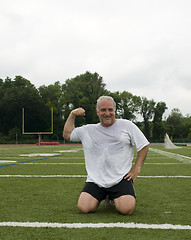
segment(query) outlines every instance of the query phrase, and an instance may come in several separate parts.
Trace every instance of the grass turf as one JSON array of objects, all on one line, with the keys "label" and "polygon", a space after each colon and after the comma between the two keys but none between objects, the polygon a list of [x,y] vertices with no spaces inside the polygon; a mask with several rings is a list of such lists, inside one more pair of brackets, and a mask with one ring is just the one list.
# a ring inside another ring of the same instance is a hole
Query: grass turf
[{"label": "grass turf", "polygon": [[[46,222],[69,223],[95,223],[128,222],[154,224],[165,224],[163,223],[186,225],[191,225],[190,214],[191,214],[190,207],[191,198],[190,194],[191,178],[137,178],[135,184],[135,188],[137,196],[137,203],[135,213],[131,216],[125,216],[118,214],[113,205],[107,208],[101,203],[97,213],[84,215],[78,213],[76,206],[77,201],[81,190],[84,185],[85,178],[12,178],[0,178],[0,222]],[[90,239],[123,239],[127,237],[130,239],[190,239],[191,234],[191,230],[162,230],[140,229],[107,228],[99,229],[62,229],[11,227],[0,227],[0,239]],[[37,160],[31,163],[84,163],[83,149],[80,146],[64,146],[0,146],[0,160],[9,160],[21,162],[31,160]],[[1,167],[7,164],[0,164],[0,175],[24,175],[28,174],[33,175],[50,175],[65,174],[82,175],[86,174],[85,165],[27,164],[23,164]],[[150,151],[149,152],[146,163],[178,163],[171,165],[165,165],[145,164],[141,173],[142,176],[156,176],[160,175],[165,176],[173,176],[182,175],[190,176],[191,164],[182,162],[160,154]],[[180,149],[170,150],[166,150],[161,146],[154,146],[154,148],[191,157],[191,152],[189,147],[183,147]],[[54,153],[63,155],[52,158],[46,157],[41,161],[42,156],[28,157],[21,157],[22,154],[30,154],[33,153]],[[59,152],[64,150],[77,150],[77,152]]]}]

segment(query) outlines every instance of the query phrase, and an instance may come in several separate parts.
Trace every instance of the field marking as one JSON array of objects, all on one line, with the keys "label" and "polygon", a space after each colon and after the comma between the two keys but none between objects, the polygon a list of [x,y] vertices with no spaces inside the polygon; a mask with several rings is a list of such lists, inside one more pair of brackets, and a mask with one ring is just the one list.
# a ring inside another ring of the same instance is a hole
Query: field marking
[{"label": "field marking", "polygon": [[29,154],[22,154],[18,156],[25,157],[30,157],[43,156],[47,157],[52,156],[58,155],[59,154],[45,153],[33,153]]},{"label": "field marking", "polygon": [[56,177],[60,178],[58,177],[63,178],[84,178],[88,176],[86,175],[0,175],[0,178],[5,178],[3,177],[7,178],[5,177],[10,178],[8,177],[15,178],[13,177],[20,178],[58,178]]},{"label": "field marking", "polygon": [[186,156],[182,155],[169,152],[157,149],[151,148],[150,147],[149,151],[152,151],[162,155],[164,155],[170,158],[171,158],[175,159],[174,158],[179,161],[181,161],[186,163],[190,162],[189,163],[191,162],[191,157]]},{"label": "field marking", "polygon": [[[5,177],[10,178],[8,177],[12,178],[16,177],[17,178],[58,178],[56,177],[61,178],[83,178],[88,176],[86,175],[0,175],[0,178],[7,178]],[[139,178],[191,178],[191,176],[136,176]]]},{"label": "field marking", "polygon": [[[25,163],[21,162],[20,163],[20,164],[25,165],[85,165],[85,162],[70,162],[72,163],[66,162],[61,162],[55,163],[57,162],[51,163],[39,163],[23,162]],[[172,163],[144,163],[145,166],[145,164],[148,165],[181,165],[184,163],[174,163],[170,162]],[[15,163],[18,161],[4,160],[0,160],[0,164],[7,163]],[[190,163],[185,163],[188,164]]]},{"label": "field marking", "polygon": [[61,153],[66,152],[66,153],[70,152],[68,153],[73,152],[77,152],[83,150],[81,149],[75,149],[71,150],[64,150],[54,151],[56,152],[60,152]]},{"label": "field marking", "polygon": [[22,227],[41,228],[43,227],[48,228],[75,228],[79,229],[82,228],[129,228],[146,229],[150,229],[175,230],[191,230],[191,226],[189,225],[183,225],[163,224],[150,224],[136,223],[130,222],[132,223],[125,223],[121,222],[113,223],[61,223],[35,222],[0,222],[0,226],[15,227]]},{"label": "field marking", "polygon": [[[18,155],[20,156],[5,156],[2,158],[7,159],[16,159],[14,158],[18,159],[27,157],[26,156],[22,156]],[[80,158],[79,156],[77,157],[68,157],[70,156],[65,157],[65,155],[57,155],[59,156],[63,156],[65,160],[66,159],[79,159],[84,158],[83,154]],[[57,156],[56,154],[55,156]]]},{"label": "field marking", "polygon": [[[85,163],[24,163],[22,164],[36,165],[40,164],[41,165],[46,164],[44,165],[48,164],[52,165],[51,164],[55,165],[58,164],[59,166],[59,164],[63,165],[61,164],[66,165],[76,165],[74,164],[79,165],[85,165]],[[143,164],[154,165],[182,165],[182,163],[145,163]]]},{"label": "field marking", "polygon": [[139,178],[191,178],[191,176],[136,176]]},{"label": "field marking", "polygon": [[[53,162],[55,163],[21,163],[19,164],[26,165],[85,165],[84,161],[83,163],[78,163],[80,162],[76,163],[71,162],[73,163],[67,163],[69,162],[65,163],[61,162],[62,163],[57,163]],[[184,163],[145,163],[143,164],[152,165],[181,165]],[[5,161],[7,160],[1,161],[0,159],[0,164],[3,163],[16,162],[18,161]],[[187,164],[189,164],[188,162]]]},{"label": "field marking", "polygon": [[55,155],[49,156],[42,158],[38,159],[28,160],[26,161],[13,163],[5,165],[0,166],[1,167],[7,167],[16,165],[29,162],[39,161],[52,158],[63,156],[63,154],[59,154],[61,155]]},{"label": "field marking", "polygon": [[38,164],[42,165],[46,164],[44,165],[50,165],[48,164],[53,165],[51,164],[56,165],[58,165],[56,164],[61,165],[85,165],[85,163],[22,163],[28,165],[28,164],[31,165],[38,165]]},{"label": "field marking", "polygon": [[0,160],[0,164],[3,163],[14,163],[18,161],[5,160]]},{"label": "field marking", "polygon": [[184,163],[144,163],[145,166],[145,164],[152,165],[181,165]]}]

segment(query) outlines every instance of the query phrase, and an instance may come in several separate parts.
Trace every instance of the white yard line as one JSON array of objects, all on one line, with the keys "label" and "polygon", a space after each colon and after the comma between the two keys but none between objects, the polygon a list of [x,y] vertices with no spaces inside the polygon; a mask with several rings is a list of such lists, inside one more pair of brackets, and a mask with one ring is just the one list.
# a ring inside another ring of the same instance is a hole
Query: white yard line
[{"label": "white yard line", "polygon": [[[35,165],[42,164],[40,165],[46,164],[44,165],[48,164],[52,165],[50,164],[55,164],[56,166],[56,164],[60,165],[58,164],[65,165],[76,165],[74,164],[79,165],[85,165],[85,163],[21,163],[24,164]],[[143,164],[154,165],[182,165],[182,163],[145,163]]]},{"label": "white yard line", "polygon": [[5,160],[0,160],[0,164],[3,163],[14,163],[18,161]]},{"label": "white yard line", "polygon": [[163,224],[150,224],[136,223],[130,222],[132,223],[125,223],[121,222],[113,223],[60,223],[34,222],[0,222],[0,226],[15,227],[22,227],[41,228],[43,227],[48,228],[78,228],[76,229],[85,228],[124,228],[151,229],[156,229],[171,230],[169,229],[178,230],[191,230],[191,226],[189,225],[183,225]]},{"label": "white yard line", "polygon": [[[38,163],[26,162],[22,163],[20,163],[20,164],[29,165],[85,165],[85,162],[49,162],[43,163],[45,162],[41,163],[43,162]],[[180,165],[183,163],[176,163],[178,162],[171,163],[173,162],[167,163],[169,162],[165,163],[159,163],[161,162],[156,163],[150,162],[151,163],[146,162],[146,163],[143,164],[150,165]],[[19,163],[19,161],[4,160],[0,160],[0,164],[3,163],[13,163],[17,162]]]},{"label": "white yard line", "polygon": [[181,165],[184,163],[144,163],[145,166],[145,164],[152,165]]},{"label": "white yard line", "polygon": [[136,176],[139,178],[191,178],[191,176]]},{"label": "white yard line", "polygon": [[[15,178],[13,177],[18,178],[83,178],[88,176],[86,175],[0,175],[0,178]],[[191,178],[191,176],[138,176],[138,178]]]},{"label": "white yard line", "polygon": [[[32,163],[28,162],[30,163],[26,162],[28,163],[21,163],[19,164],[28,165],[85,165],[85,163],[84,162],[80,163],[72,162],[71,163],[67,162],[55,163],[57,162],[51,163]],[[182,165],[182,163],[146,163],[148,162],[144,163],[145,166],[145,164],[148,165]],[[4,160],[0,160],[0,164],[7,163],[14,163],[18,161],[16,161]],[[189,164],[188,162],[187,164]]]},{"label": "white yard line", "polygon": [[59,164],[57,165],[85,165],[85,163],[21,163],[24,164],[29,165],[27,164],[32,165],[39,165],[37,164],[43,165],[43,164],[47,165],[51,164],[50,165],[52,164],[55,165]]},{"label": "white yard line", "polygon": [[29,154],[22,154],[18,156],[25,157],[32,157],[41,156],[46,157],[59,155],[55,153],[56,154],[48,153],[33,153]]},{"label": "white yard line", "polygon": [[60,178],[58,177],[63,178],[83,178],[88,176],[86,175],[0,175],[0,178],[6,177],[8,178],[10,177],[15,178],[13,177],[20,178],[58,178],[56,177]]},{"label": "white yard line", "polygon": [[69,159],[84,159],[84,158],[83,154],[80,158],[80,156],[76,157],[66,157],[63,155],[62,157],[64,160]]}]

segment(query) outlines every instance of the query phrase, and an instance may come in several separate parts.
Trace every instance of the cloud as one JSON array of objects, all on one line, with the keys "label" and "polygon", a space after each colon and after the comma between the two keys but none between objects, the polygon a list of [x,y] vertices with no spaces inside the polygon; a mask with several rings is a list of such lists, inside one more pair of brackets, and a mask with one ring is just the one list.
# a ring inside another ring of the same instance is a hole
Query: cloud
[{"label": "cloud", "polygon": [[21,75],[37,86],[46,85],[59,81],[63,82],[68,78],[72,78],[87,71],[96,72],[102,76],[107,88],[113,91],[129,91],[135,94],[152,98],[157,101],[165,101],[170,108],[179,107],[184,114],[190,113],[189,101],[191,103],[191,80],[190,60],[191,50],[191,34],[189,30],[191,22],[190,8],[191,4],[190,0],[137,0],[133,1],[127,0],[121,0],[117,1],[111,0],[32,0],[27,1],[23,0],[3,0],[1,4],[0,27],[1,31],[0,48],[0,62],[1,66],[0,73],[0,79],[9,76]]}]

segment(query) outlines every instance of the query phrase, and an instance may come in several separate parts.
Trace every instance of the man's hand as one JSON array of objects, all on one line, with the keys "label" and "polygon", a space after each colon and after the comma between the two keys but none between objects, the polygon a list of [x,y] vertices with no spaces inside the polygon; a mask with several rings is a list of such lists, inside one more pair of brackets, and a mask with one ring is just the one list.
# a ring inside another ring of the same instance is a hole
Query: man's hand
[{"label": "man's hand", "polygon": [[132,179],[133,177],[133,181],[134,183],[141,170],[141,167],[139,167],[135,165],[128,173],[124,178],[125,179],[129,180],[128,181]]},{"label": "man's hand", "polygon": [[72,115],[77,116],[85,116],[85,110],[82,108],[78,108],[71,111],[71,113]]}]

